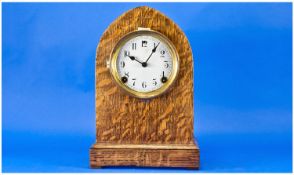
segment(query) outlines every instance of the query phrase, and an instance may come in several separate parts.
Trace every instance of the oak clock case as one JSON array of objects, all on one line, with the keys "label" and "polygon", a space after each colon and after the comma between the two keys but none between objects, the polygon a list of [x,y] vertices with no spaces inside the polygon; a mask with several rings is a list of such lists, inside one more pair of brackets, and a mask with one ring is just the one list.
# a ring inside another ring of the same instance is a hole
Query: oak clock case
[{"label": "oak clock case", "polygon": [[198,169],[200,161],[200,150],[194,137],[193,78],[193,63],[192,50],[184,33],[172,20],[160,12],[147,6],[141,6],[125,12],[109,25],[101,37],[96,52],[95,85],[96,133],[96,140],[90,149],[90,167],[95,168],[111,166],[132,166],[155,167],[177,167]]},{"label": "oak clock case", "polygon": [[179,64],[179,57],[177,52],[171,41],[160,33],[146,28],[138,28],[138,30],[127,34],[120,39],[114,48],[110,56],[110,61],[107,63],[114,80],[127,94],[139,98],[150,98],[158,96],[166,92],[171,87],[177,76]]}]

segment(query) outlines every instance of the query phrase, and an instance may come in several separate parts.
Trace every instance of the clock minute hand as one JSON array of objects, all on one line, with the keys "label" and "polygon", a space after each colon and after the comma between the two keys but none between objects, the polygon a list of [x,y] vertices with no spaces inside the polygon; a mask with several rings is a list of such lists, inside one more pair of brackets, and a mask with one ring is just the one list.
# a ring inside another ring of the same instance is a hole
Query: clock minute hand
[{"label": "clock minute hand", "polygon": [[150,59],[153,54],[154,53],[155,53],[158,46],[159,46],[160,42],[152,49],[152,52],[149,56],[145,62],[147,65],[148,60]]}]

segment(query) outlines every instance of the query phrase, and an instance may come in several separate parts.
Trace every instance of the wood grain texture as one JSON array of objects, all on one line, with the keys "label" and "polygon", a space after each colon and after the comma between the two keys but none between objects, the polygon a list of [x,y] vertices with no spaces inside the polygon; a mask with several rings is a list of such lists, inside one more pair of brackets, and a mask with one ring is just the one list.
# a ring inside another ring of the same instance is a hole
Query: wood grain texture
[{"label": "wood grain texture", "polygon": [[90,166],[93,168],[116,165],[117,166],[136,166],[159,167],[178,167],[195,168],[199,168],[199,150],[191,149],[192,150],[170,149],[116,149],[115,151],[112,149],[90,149]]},{"label": "wood grain texture", "polygon": [[94,148],[104,149],[107,148],[126,148],[133,149],[131,148],[142,149],[179,149],[184,150],[184,149],[188,150],[195,149],[195,144],[115,144],[101,143],[97,143],[92,146]]},{"label": "wood grain texture", "polygon": [[[138,7],[127,12],[122,15],[109,26],[102,36],[96,52],[96,144],[170,144],[195,145],[195,151],[199,153],[199,150],[193,139],[193,69],[192,52],[188,41],[185,35],[175,23],[157,10],[145,6]],[[163,34],[173,42],[178,52],[180,59],[180,64],[179,73],[175,83],[168,93],[149,100],[144,100],[133,97],[126,94],[115,84],[107,67],[106,63],[114,46],[121,37],[130,32],[137,30],[140,27],[149,28]],[[91,150],[91,167],[94,160],[97,160],[100,155],[101,151],[106,154],[109,150],[105,149],[98,150],[93,147]],[[126,155],[128,157],[131,155],[144,154],[137,150],[128,150],[124,152],[119,151],[110,154],[120,156]],[[144,166],[147,162],[134,160],[131,164]],[[154,150],[147,149],[142,152],[149,152],[145,155],[153,155]],[[159,151],[160,155],[164,156],[169,154],[165,151]],[[180,151],[182,155],[191,154],[188,152]],[[161,163],[154,163],[154,166],[161,165]],[[121,164],[125,165],[128,163],[119,163]],[[170,165],[168,162],[164,165]],[[115,162],[114,165],[119,165]],[[100,165],[96,164],[94,167]]]}]

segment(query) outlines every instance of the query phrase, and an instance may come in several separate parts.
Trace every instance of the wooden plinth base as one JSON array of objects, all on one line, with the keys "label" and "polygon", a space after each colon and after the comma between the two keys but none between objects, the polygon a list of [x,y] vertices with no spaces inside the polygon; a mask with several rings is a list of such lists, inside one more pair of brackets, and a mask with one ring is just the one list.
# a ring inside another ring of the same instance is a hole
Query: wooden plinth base
[{"label": "wooden plinth base", "polygon": [[199,168],[199,149],[197,144],[185,145],[147,145],[129,144],[123,145],[119,144],[115,145],[97,143],[92,146],[90,150],[90,164],[91,168],[97,168],[107,166],[133,166],[156,167],[179,167],[197,169]]}]

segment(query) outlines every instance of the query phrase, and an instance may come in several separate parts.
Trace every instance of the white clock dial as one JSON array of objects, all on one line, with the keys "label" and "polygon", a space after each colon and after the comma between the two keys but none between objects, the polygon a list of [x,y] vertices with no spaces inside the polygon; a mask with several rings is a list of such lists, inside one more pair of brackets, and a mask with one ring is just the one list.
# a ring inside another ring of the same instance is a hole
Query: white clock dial
[{"label": "white clock dial", "polygon": [[171,74],[172,76],[173,66],[172,51],[166,42],[160,39],[154,37],[150,35],[138,35],[128,40],[121,46],[117,57],[116,64],[118,75],[122,83],[129,88],[133,90],[138,92],[147,93],[159,89],[170,80]]}]

